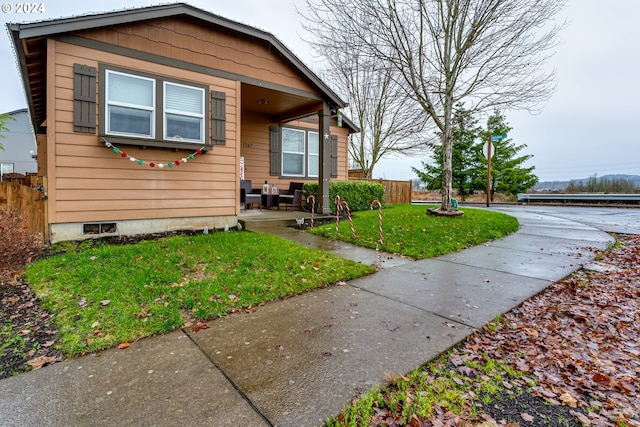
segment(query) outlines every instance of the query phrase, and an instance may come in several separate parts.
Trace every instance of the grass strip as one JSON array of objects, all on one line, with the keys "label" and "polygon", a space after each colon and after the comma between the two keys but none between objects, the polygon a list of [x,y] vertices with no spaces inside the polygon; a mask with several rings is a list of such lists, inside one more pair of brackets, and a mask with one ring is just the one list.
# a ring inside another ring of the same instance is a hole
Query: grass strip
[{"label": "grass strip", "polygon": [[371,425],[378,425],[378,421],[392,419],[398,425],[422,425],[421,419],[426,420],[448,411],[459,414],[465,412],[473,419],[477,418],[482,411],[481,407],[490,403],[495,395],[503,390],[505,381],[519,378],[523,375],[505,363],[494,360],[486,356],[481,360],[463,360],[456,367],[450,364],[450,353],[446,353],[438,358],[397,379],[389,386],[384,388],[374,387],[353,401],[352,405],[345,407],[343,414],[325,420],[325,427],[357,427]]},{"label": "grass strip", "polygon": [[312,229],[311,232],[328,238],[337,239],[364,247],[375,248],[388,252],[402,254],[418,260],[446,254],[502,237],[518,230],[518,221],[513,217],[501,213],[479,209],[465,208],[463,217],[440,217],[426,214],[427,209],[434,206],[418,205],[393,205],[383,209],[383,245],[379,245],[379,223],[377,211],[361,211],[353,214],[353,223],[357,238],[352,237],[349,221],[342,220],[339,225],[339,234],[335,230],[335,224],[329,224]]},{"label": "grass strip", "polygon": [[359,277],[374,272],[372,267],[345,260],[321,251],[304,247],[270,235],[244,232],[232,232],[192,236],[181,236],[145,241],[132,245],[101,245],[62,254],[37,261],[27,268],[25,277],[46,308],[54,315],[61,334],[61,349],[69,356],[99,350],[180,327],[187,319],[203,320],[225,315],[235,310],[252,307],[268,301],[283,298],[340,281]]}]

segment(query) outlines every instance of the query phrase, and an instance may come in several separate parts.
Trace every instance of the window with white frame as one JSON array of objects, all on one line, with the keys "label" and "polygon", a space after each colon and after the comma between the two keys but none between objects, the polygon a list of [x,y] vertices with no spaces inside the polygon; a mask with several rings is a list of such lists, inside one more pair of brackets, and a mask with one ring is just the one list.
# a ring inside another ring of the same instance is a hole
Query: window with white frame
[{"label": "window with white frame", "polygon": [[4,175],[9,173],[13,173],[14,171],[14,164],[12,163],[0,163],[0,175]]},{"label": "window with white frame", "polygon": [[306,133],[304,130],[289,128],[282,128],[282,175],[287,176],[296,176],[301,177],[305,176],[305,157]]},{"label": "window with white frame", "polygon": [[186,143],[207,144],[207,89],[205,85],[192,84],[143,73],[124,70],[117,67],[105,67],[103,82],[104,86],[105,100],[103,112],[105,135],[130,139],[132,143],[137,139],[141,145],[147,139],[151,145],[161,146],[158,143],[179,144]]},{"label": "window with white frame", "polygon": [[204,139],[204,105],[205,93],[202,88],[197,88],[175,83],[164,82],[164,138],[168,140],[202,142]]},{"label": "window with white frame", "polygon": [[309,131],[307,135],[308,135],[308,177],[319,177],[319,147],[318,132],[313,132]]},{"label": "window with white frame", "polygon": [[111,71],[106,72],[106,125],[107,133],[116,135],[140,137],[154,138],[155,122],[155,83],[153,79]]},{"label": "window with white frame", "polygon": [[295,128],[281,127],[281,175],[292,177],[306,177],[311,178],[319,176],[319,145],[318,132]]}]

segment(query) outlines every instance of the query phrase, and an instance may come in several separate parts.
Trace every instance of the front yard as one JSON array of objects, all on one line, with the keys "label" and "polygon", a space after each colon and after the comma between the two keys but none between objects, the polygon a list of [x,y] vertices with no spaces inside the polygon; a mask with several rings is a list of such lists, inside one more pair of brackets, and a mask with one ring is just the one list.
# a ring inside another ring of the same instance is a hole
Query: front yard
[{"label": "front yard", "polygon": [[169,331],[184,325],[193,325],[198,321],[225,315],[235,310],[250,310],[264,302],[289,296],[322,286],[372,273],[372,267],[345,260],[324,252],[303,247],[273,236],[244,232],[229,232],[204,235],[181,236],[145,241],[131,245],[96,245],[88,241],[75,250],[38,261],[28,267],[24,277],[43,303],[45,309],[52,313],[59,328],[61,349],[70,356],[132,342],[143,337]]},{"label": "front yard", "polygon": [[[143,240],[136,243],[124,238],[112,244],[99,240],[58,244],[48,248],[48,256],[26,266],[24,274],[4,275],[0,281],[0,333],[4,344],[0,349],[0,378],[45,365],[59,360],[115,346],[125,347],[144,337],[158,334],[182,327],[200,327],[203,321],[238,311],[252,311],[264,303],[373,273],[373,267],[342,259],[328,253],[301,246],[274,236],[247,232],[217,232],[212,234],[186,235]],[[515,219],[502,214],[469,208],[463,218],[439,218],[425,215],[426,207],[404,205],[384,209],[384,245],[378,245],[378,217],[376,211],[358,212],[354,221],[358,236],[352,240],[348,221],[341,221],[339,235],[335,235],[335,223],[314,230],[330,238],[339,238],[362,245],[419,258],[439,255],[497,238],[516,230],[518,225]]]},{"label": "front yard", "polygon": [[518,221],[513,217],[500,213],[479,209],[461,209],[465,215],[461,217],[442,217],[426,215],[426,210],[435,206],[419,205],[393,205],[383,209],[383,245],[379,244],[379,219],[377,210],[361,211],[353,214],[353,221],[356,237],[352,236],[349,221],[344,220],[339,223],[339,233],[335,232],[335,223],[316,228],[310,231],[328,238],[342,240],[362,246],[405,255],[415,259],[424,259],[453,252],[499,238],[516,231],[518,227]]}]

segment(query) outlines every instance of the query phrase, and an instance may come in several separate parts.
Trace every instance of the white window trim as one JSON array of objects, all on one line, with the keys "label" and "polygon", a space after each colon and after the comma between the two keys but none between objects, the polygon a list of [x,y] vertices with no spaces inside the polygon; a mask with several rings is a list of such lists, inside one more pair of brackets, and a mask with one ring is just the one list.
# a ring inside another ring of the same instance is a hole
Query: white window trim
[{"label": "white window trim", "polygon": [[[206,93],[203,88],[181,84],[172,82],[164,81],[163,86],[163,138],[168,141],[187,142],[202,144],[205,142],[205,117],[206,107],[205,103],[206,97]],[[166,106],[166,87],[169,85],[179,86],[200,91],[202,94],[201,114],[188,113],[184,111],[168,109]],[[200,132],[201,138],[197,140],[184,138],[172,138],[167,135],[167,114],[179,115],[185,117],[200,118]]]},{"label": "white window trim", "polygon": [[[306,156],[307,162],[307,176],[311,178],[318,178],[321,165],[319,161],[320,155],[320,147],[319,132],[315,131],[310,131],[306,131],[306,144],[307,152]],[[309,134],[316,134],[318,142],[318,152],[311,154],[309,147]],[[309,167],[310,161],[312,156],[316,157],[318,165],[317,164],[318,174],[313,175],[308,172],[312,169]]]},{"label": "white window trim", "polygon": [[[156,94],[156,80],[138,75],[125,73],[111,70],[106,70],[105,75],[106,80],[105,85],[105,120],[106,134],[111,135],[124,136],[147,139],[153,139],[155,138]],[[124,103],[110,100],[109,97],[109,76],[112,74],[116,74],[143,80],[151,81],[153,86],[152,101],[152,106],[150,107],[141,105]],[[147,111],[151,111],[150,136],[135,134],[124,132],[111,131],[110,126],[109,106],[116,106]]]},{"label": "white window trim", "polygon": [[[13,173],[15,172],[15,164],[12,162],[0,162],[0,176],[2,176],[6,174]],[[9,172],[5,172],[4,169],[5,166],[9,166],[10,165],[11,166],[11,170]]]},{"label": "white window trim", "polygon": [[[306,130],[286,127],[288,128],[285,129],[297,132],[302,132],[304,135],[304,147],[302,152],[298,151],[285,151],[284,144],[282,140],[284,133],[281,133],[281,164],[282,176],[293,177],[306,177],[307,155],[306,149],[307,145],[307,134]],[[284,169],[284,157],[285,153],[290,154],[302,155],[303,159],[302,165],[303,169],[302,174],[294,174],[286,173]]]}]

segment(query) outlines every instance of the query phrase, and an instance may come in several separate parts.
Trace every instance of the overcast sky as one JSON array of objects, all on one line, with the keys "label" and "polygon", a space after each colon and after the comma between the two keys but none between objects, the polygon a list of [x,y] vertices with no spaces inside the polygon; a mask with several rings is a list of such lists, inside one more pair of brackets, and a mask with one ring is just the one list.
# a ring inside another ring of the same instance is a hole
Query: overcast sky
[{"label": "overcast sky", "polygon": [[[527,144],[526,153],[534,155],[531,162],[541,180],[562,180],[615,173],[640,175],[640,132],[636,129],[640,123],[638,102],[640,98],[640,25],[636,22],[640,16],[640,0],[570,0],[561,18],[569,19],[568,25],[561,35],[562,44],[548,65],[558,73],[558,89],[539,115],[510,111],[504,112],[513,130],[509,135],[517,144]],[[304,8],[304,0],[192,0],[188,3],[216,14],[271,32],[314,70],[319,67],[301,39],[303,30],[294,5]],[[44,5],[44,13],[16,14],[17,2],[4,3],[0,15],[3,25],[9,22],[23,22],[157,4],[153,1],[109,0],[94,0],[85,3],[74,0],[48,0],[38,3]],[[0,40],[2,95],[0,99],[0,112],[7,112],[26,107],[26,101],[9,39],[6,33]],[[374,171],[374,176],[390,179],[409,179],[415,177],[409,166],[420,166],[420,157],[384,160]]]}]

